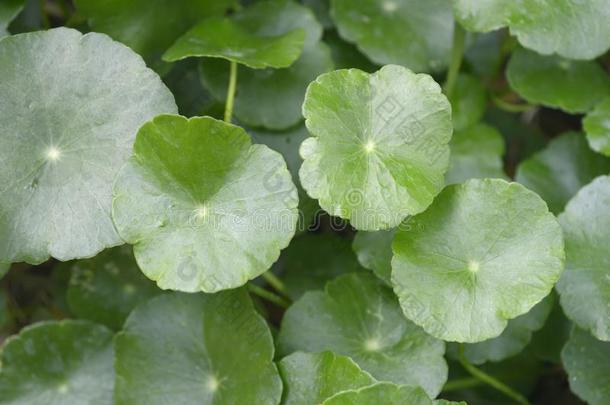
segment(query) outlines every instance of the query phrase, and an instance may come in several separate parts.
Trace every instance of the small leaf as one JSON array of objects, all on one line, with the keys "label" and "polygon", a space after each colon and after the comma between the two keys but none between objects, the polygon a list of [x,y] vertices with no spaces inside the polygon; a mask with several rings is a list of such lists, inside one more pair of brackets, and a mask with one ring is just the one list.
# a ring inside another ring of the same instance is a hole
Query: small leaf
[{"label": "small leaf", "polygon": [[121,244],[110,217],[112,181],[130,154],[135,133],[142,123],[161,113],[177,111],[173,97],[156,74],[147,68],[140,57],[125,46],[113,41],[105,35],[94,33],[83,35],[75,30],[59,28],[51,30],[5,37],[0,43],[0,157],[2,163],[0,203],[0,261],[41,263],[51,256],[61,260],[93,256],[104,248]]},{"label": "small leaf", "polygon": [[283,358],[279,363],[279,370],[284,383],[283,405],[301,405],[320,404],[326,399],[342,391],[368,386],[376,382],[369,374],[361,370],[359,366],[348,357],[338,355],[327,351],[319,353],[307,353],[297,352]]},{"label": "small leaf", "polygon": [[517,49],[512,55],[507,67],[506,73],[510,86],[528,102],[561,109],[570,113],[581,113],[589,111],[597,103],[606,96],[610,95],[610,80],[602,67],[593,61],[574,61],[555,56],[545,56],[523,49]]},{"label": "small leaf", "polygon": [[355,390],[350,390],[341,392],[323,402],[322,405],[403,405],[407,404],[412,405],[432,405],[433,403],[423,390],[419,387],[404,385],[398,385],[387,382],[381,382],[366,387]]},{"label": "small leaf", "polygon": [[390,64],[402,65],[416,72],[440,71],[447,65],[451,51],[454,22],[450,3],[443,0],[429,0],[425,1],[409,0],[386,0],[382,1],[362,0],[331,0],[331,15],[335,22],[340,35],[349,42],[356,43],[363,53],[376,63],[381,65]]},{"label": "small leaf", "polygon": [[266,271],[277,259],[281,249],[287,246],[295,231],[298,199],[297,192],[281,155],[262,145],[251,145],[249,137],[242,128],[207,117],[184,118],[180,116],[162,115],[145,124],[138,133],[134,146],[134,154],[120,172],[114,185],[113,218],[118,231],[125,241],[134,245],[134,252],[137,262],[146,276],[157,282],[160,288],[192,292],[199,291],[212,292],[240,286]]},{"label": "small leaf", "polygon": [[519,184],[497,179],[474,180],[446,187],[425,212],[407,220],[398,228],[393,242],[392,283],[405,315],[432,335],[450,341],[474,343],[496,337],[505,329],[509,320],[526,313],[549,293],[563,270],[564,253],[561,228],[540,197]]},{"label": "small leaf", "polygon": [[505,151],[504,140],[501,135],[495,128],[483,123],[480,123],[460,131],[456,131],[451,139],[450,146],[451,151],[449,169],[445,177],[446,184],[460,183],[473,178],[501,178],[505,179],[506,175],[503,170],[503,164],[502,157]]},{"label": "small leaf", "polygon": [[117,403],[154,405],[202,403],[225,404],[277,404],[280,400],[282,385],[277,369],[272,360],[274,351],[272,337],[264,320],[256,313],[245,290],[241,289],[211,295],[171,293],[156,297],[136,307],[125,323],[124,330],[117,335],[114,342],[116,354],[115,365],[117,375],[115,397]]},{"label": "small leaf", "polygon": [[568,201],[578,190],[598,175],[610,173],[610,160],[591,151],[586,142],[583,134],[576,132],[567,132],[552,140],[545,149],[522,162],[517,169],[515,180],[539,194],[546,202],[553,213],[560,213]]},{"label": "small leaf", "polygon": [[8,27],[11,21],[20,13],[23,8],[25,0],[3,0],[0,4],[0,38],[11,33],[8,32]]},{"label": "small leaf", "polygon": [[391,246],[394,235],[394,230],[377,231],[373,232],[359,231],[356,235],[353,242],[353,249],[357,256],[358,260],[362,266],[372,271],[382,280],[390,286],[392,250]]},{"label": "small leaf", "polygon": [[610,250],[610,176],[600,176],[581,189],[567,205],[565,211],[558,217],[564,232],[566,244],[566,268],[557,286],[562,306],[568,318],[600,340],[610,341],[610,266],[608,266],[608,254]]},{"label": "small leaf", "polygon": [[610,385],[610,342],[604,342],[597,340],[586,332],[577,328],[574,328],[569,339],[562,352],[562,358],[565,369],[569,377],[570,389],[581,398],[591,405],[606,405],[608,402],[608,388]]},{"label": "small leaf", "polygon": [[448,166],[449,154],[448,144],[452,134],[450,106],[437,83],[428,75],[414,73],[403,67],[389,65],[371,75],[357,69],[341,70],[322,75],[309,86],[303,107],[307,127],[312,136],[303,142],[300,151],[304,161],[299,173],[302,185],[310,196],[319,200],[320,206],[332,215],[347,219],[359,230],[376,230],[390,228],[399,224],[405,216],[424,211],[444,184],[443,176]]},{"label": "small leaf", "polygon": [[610,97],[601,102],[591,111],[587,115],[583,120],[583,126],[586,133],[589,144],[592,149],[607,156],[610,156]]},{"label": "small leaf", "polygon": [[471,75],[462,73],[458,77],[451,102],[453,124],[454,130],[463,130],[479,122],[485,112],[487,100],[485,87],[480,79]]},{"label": "small leaf", "polygon": [[444,343],[429,336],[416,326],[404,318],[397,302],[391,291],[372,275],[364,273],[353,273],[341,276],[327,284],[324,291],[311,291],[306,293],[287,310],[282,322],[278,344],[279,350],[284,354],[296,351],[316,352],[326,350],[351,357],[359,366],[378,380],[391,381],[396,383],[421,385],[430,395],[437,396],[447,377],[447,366],[443,358],[444,350]]},{"label": "small leaf", "polygon": [[30,405],[38,404],[51,405],[113,405],[114,369],[113,364],[112,333],[105,327],[85,321],[66,320],[59,322],[42,322],[27,327],[18,334],[8,339],[3,346],[1,358],[2,368],[0,374],[0,397],[4,403]]},{"label": "small leaf", "polygon": [[103,252],[91,259],[77,261],[70,265],[71,276],[67,294],[67,299],[70,309],[77,317],[86,319],[103,324],[113,329],[119,329],[133,308],[140,302],[144,301],[160,292],[156,286],[144,277],[137,266],[130,247],[120,246]]}]

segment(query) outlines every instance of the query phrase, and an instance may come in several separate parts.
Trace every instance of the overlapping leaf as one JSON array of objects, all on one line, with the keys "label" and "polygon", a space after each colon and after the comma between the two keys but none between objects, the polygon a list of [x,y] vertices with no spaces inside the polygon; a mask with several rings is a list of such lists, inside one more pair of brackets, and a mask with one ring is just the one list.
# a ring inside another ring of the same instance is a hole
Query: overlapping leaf
[{"label": "overlapping leaf", "polygon": [[433,403],[423,390],[419,387],[404,385],[398,385],[386,382],[382,382],[370,386],[354,390],[349,390],[339,393],[323,402],[322,405],[377,405],[381,404],[388,405],[402,405],[406,404],[413,405],[432,405]]},{"label": "overlapping leaf", "polygon": [[394,229],[390,230],[370,232],[362,231],[358,232],[355,237],[353,243],[353,249],[357,256],[358,260],[362,266],[373,271],[380,279],[390,285],[392,251],[391,246],[394,235]]},{"label": "overlapping leaf", "polygon": [[479,122],[483,116],[486,108],[486,91],[484,86],[480,79],[474,76],[467,74],[459,74],[451,101],[453,126],[456,131],[465,129]]},{"label": "overlapping leaf", "polygon": [[6,35],[9,35],[8,28],[9,23],[15,18],[22,9],[24,4],[25,0],[5,0],[0,3],[0,38]]},{"label": "overlapping leaf", "polygon": [[610,97],[601,102],[590,112],[586,116],[583,121],[583,126],[586,133],[589,144],[592,149],[607,156],[610,156]]}]

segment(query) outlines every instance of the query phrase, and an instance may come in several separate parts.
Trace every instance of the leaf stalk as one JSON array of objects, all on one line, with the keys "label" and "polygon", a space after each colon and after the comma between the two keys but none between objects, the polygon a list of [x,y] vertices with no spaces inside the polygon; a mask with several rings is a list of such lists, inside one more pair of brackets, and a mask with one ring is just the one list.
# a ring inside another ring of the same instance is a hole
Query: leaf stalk
[{"label": "leaf stalk", "polygon": [[226,100],[224,119],[225,122],[230,123],[232,119],[232,117],[234,102],[236,89],[237,77],[237,63],[231,60],[230,65],[230,74]]}]

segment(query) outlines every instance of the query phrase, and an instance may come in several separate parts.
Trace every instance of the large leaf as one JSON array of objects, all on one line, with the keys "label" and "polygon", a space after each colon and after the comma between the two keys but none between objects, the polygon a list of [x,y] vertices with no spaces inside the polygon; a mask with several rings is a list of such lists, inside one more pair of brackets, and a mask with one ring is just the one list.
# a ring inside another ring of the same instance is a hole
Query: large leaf
[{"label": "large leaf", "polygon": [[305,38],[305,32],[303,28],[291,29],[285,20],[286,16],[277,0],[270,0],[257,3],[227,18],[215,17],[203,20],[176,41],[172,47],[162,56],[165,61],[173,61],[193,56],[222,58],[242,64],[257,69],[268,67],[280,68],[289,66],[298,58],[302,51]]},{"label": "large leaf", "polygon": [[114,382],[112,333],[103,326],[84,321],[75,321],[69,320],[58,322],[42,322],[23,329],[19,334],[8,339],[2,348],[1,360],[2,366],[0,373],[0,402],[17,405],[113,405],[113,388]]},{"label": "large leaf", "polygon": [[450,2],[442,0],[331,0],[331,14],[342,37],[357,44],[364,54],[377,64],[397,64],[405,66],[417,72],[428,71],[438,71],[447,65],[451,52],[453,28],[454,24]]},{"label": "large leaf", "polygon": [[355,228],[362,230],[386,229],[395,226],[405,217],[425,210],[444,184],[443,176],[448,166],[449,152],[448,144],[452,132],[450,106],[437,83],[428,75],[414,73],[403,67],[389,64],[372,75],[356,69],[335,71],[321,76],[309,86],[303,107],[306,124],[312,136],[303,142],[300,152],[305,161],[300,170],[301,183],[310,196],[319,200],[320,206],[332,215],[348,219]]},{"label": "large leaf", "polygon": [[569,382],[571,390],[590,405],[608,405],[610,382],[610,343],[597,340],[586,332],[577,328],[574,328],[568,341],[563,350],[561,355],[565,369],[569,377]]},{"label": "large leaf", "polygon": [[429,336],[416,326],[404,318],[397,301],[390,290],[371,274],[358,273],[341,276],[327,284],[324,291],[311,291],[306,293],[287,310],[282,322],[278,345],[282,353],[288,353],[299,350],[313,352],[328,350],[351,357],[361,368],[369,373],[376,379],[404,384],[421,385],[431,396],[436,396],[447,378],[447,366],[443,358],[444,350],[444,343]]},{"label": "large leaf", "polygon": [[583,120],[583,126],[586,133],[589,144],[592,149],[607,156],[610,156],[610,96],[597,105],[587,115]]},{"label": "large leaf", "polygon": [[326,399],[342,391],[368,386],[376,382],[369,374],[364,371],[352,360],[348,357],[338,355],[327,351],[319,353],[304,353],[300,352],[294,353],[282,359],[278,365],[284,384],[283,405],[303,405],[320,404]]},{"label": "large leaf", "polygon": [[209,0],[187,1],[163,0],[75,0],[77,10],[87,18],[91,27],[96,31],[105,33],[129,46],[144,57],[150,63],[158,63],[161,54],[182,34],[202,19],[208,16],[222,14],[236,0]]},{"label": "large leaf", "polygon": [[432,405],[433,403],[423,390],[419,387],[403,385],[398,385],[386,382],[381,382],[362,388],[354,390],[349,390],[341,392],[323,402],[322,405],[403,405],[407,404],[412,405]]},{"label": "large leaf", "polygon": [[244,289],[240,289],[211,295],[171,293],[154,298],[136,308],[127,320],[123,330],[115,338],[116,361],[115,366],[117,374],[115,396],[117,403],[124,404],[219,404],[278,404],[283,386],[276,367],[272,361],[274,351],[272,337],[264,320],[256,312]]},{"label": "large leaf", "polygon": [[573,61],[557,56],[544,56],[528,50],[520,48],[514,51],[507,67],[506,74],[510,85],[518,94],[531,103],[540,104],[561,109],[571,113],[581,113],[589,111],[597,103],[606,96],[610,95],[610,79],[602,67],[594,61]]},{"label": "large leaf", "polygon": [[568,132],[552,140],[545,149],[522,162],[517,169],[515,180],[539,194],[547,203],[551,211],[557,214],[561,212],[568,201],[578,190],[597,176],[610,173],[610,160],[591,151],[582,133],[574,132]]},{"label": "large leaf", "polygon": [[77,317],[91,320],[105,325],[114,329],[120,329],[132,309],[139,303],[158,293],[159,289],[142,274],[136,264],[131,248],[127,246],[121,246],[103,252],[91,259],[77,261],[71,264],[68,269],[71,273],[70,282],[67,293],[67,301],[71,310]]},{"label": "large leaf", "polygon": [[519,184],[497,179],[474,179],[461,184],[446,187],[428,210],[405,221],[397,230],[393,243],[392,282],[406,316],[434,336],[449,341],[475,343],[498,336],[507,327],[507,321],[527,312],[549,293],[563,270],[564,250],[561,228],[540,197]]},{"label": "large leaf", "polygon": [[6,35],[9,35],[8,28],[9,23],[16,17],[23,8],[25,0],[3,0],[0,4],[0,38]]},{"label": "large leaf", "polygon": [[394,230],[393,230],[377,231],[373,232],[359,231],[355,236],[352,247],[357,256],[358,260],[362,266],[373,271],[377,276],[390,286],[392,250],[391,246],[394,235]]},{"label": "large leaf", "polygon": [[52,256],[61,260],[93,256],[104,248],[122,243],[114,228],[110,217],[112,180],[130,154],[135,133],[142,123],[160,113],[177,111],[173,97],[154,72],[146,68],[141,58],[126,47],[103,35],[94,33],[83,35],[72,29],[58,28],[52,30],[5,37],[0,43],[0,159],[2,166],[0,177],[0,261],[40,263]]},{"label": "large leaf", "polygon": [[162,115],[145,124],[138,133],[134,146],[134,154],[120,172],[114,185],[113,218],[118,231],[125,241],[134,245],[134,253],[141,270],[162,288],[192,292],[201,290],[211,292],[240,286],[264,272],[277,260],[281,249],[287,246],[295,231],[298,201],[297,192],[281,155],[263,145],[252,145],[249,137],[242,128],[207,117],[186,118],[173,115]]},{"label": "large leaf", "polygon": [[600,176],[581,189],[567,205],[565,211],[559,217],[565,236],[566,246],[566,269],[557,286],[562,307],[569,318],[582,328],[587,330],[600,340],[610,341],[610,270],[610,176]]}]

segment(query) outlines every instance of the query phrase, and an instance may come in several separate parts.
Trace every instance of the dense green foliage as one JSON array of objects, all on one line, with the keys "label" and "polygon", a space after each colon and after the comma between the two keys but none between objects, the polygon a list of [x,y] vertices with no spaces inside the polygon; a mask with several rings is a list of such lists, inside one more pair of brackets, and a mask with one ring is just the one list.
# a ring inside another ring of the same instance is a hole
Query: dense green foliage
[{"label": "dense green foliage", "polygon": [[0,0],[0,404],[24,405],[199,404],[230,405],[400,405],[575,404],[610,405],[610,0]]}]

